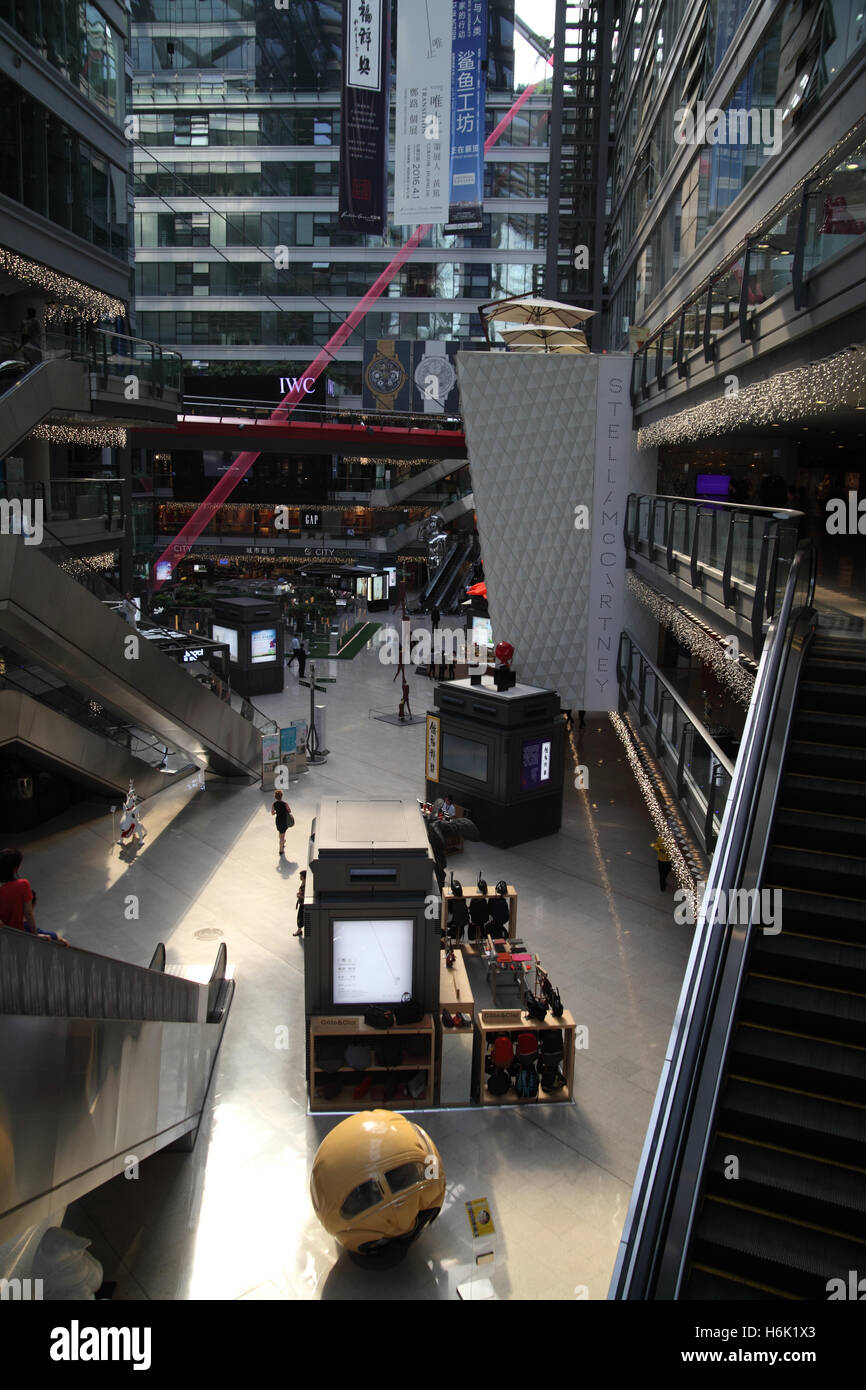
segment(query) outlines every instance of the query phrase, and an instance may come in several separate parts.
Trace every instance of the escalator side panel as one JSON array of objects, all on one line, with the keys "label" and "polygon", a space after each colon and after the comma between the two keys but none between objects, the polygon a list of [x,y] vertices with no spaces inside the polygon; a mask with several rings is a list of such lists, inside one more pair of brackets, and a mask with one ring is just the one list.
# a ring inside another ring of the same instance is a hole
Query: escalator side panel
[{"label": "escalator side panel", "polygon": [[223,1024],[152,1022],[0,1015],[0,1054],[3,1075],[0,1096],[4,1149],[0,1172],[0,1244],[126,1169],[131,1158],[139,1162],[196,1127],[207,1093],[211,1071],[220,1042]]},{"label": "escalator side panel", "polygon": [[75,689],[87,691],[93,699],[119,711],[135,725],[150,730],[197,763],[225,776],[260,776],[260,737],[251,725],[143,637],[137,637],[130,626],[32,546],[26,546],[22,537],[0,537],[0,639],[20,651],[36,653],[41,664],[59,675]]}]

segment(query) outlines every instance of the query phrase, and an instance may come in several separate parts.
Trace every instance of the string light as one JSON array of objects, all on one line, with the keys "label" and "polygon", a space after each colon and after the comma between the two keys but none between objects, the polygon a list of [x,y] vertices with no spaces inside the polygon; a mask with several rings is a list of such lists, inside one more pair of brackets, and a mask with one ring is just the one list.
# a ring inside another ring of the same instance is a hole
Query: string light
[{"label": "string light", "polygon": [[96,447],[125,447],[127,440],[127,431],[121,427],[106,425],[40,424],[33,429],[30,437],[56,444],[60,443]]},{"label": "string light", "polygon": [[47,304],[44,316],[49,319],[69,318],[74,314],[98,322],[101,318],[125,316],[126,307],[123,301],[20,255],[0,246],[0,269],[24,284],[37,287],[56,297],[57,303]]},{"label": "string light", "polygon": [[99,574],[116,566],[116,552],[110,551],[87,556],[79,556],[71,554],[61,554],[56,563],[63,571],[79,582],[89,574]]},{"label": "string light", "polygon": [[[669,853],[674,873],[678,883],[688,896],[693,919],[697,920],[697,881],[707,875],[700,864],[700,857],[690,838],[666,788],[662,788],[658,774],[653,778],[649,770],[651,765],[645,752],[642,759],[634,730],[618,713],[610,711],[609,719],[623,746],[627,758],[654,825]],[[681,843],[689,847],[685,850],[681,848]],[[662,807],[660,796],[667,805]]]},{"label": "string light", "polygon": [[630,571],[627,577],[627,585],[631,592],[653,615],[661,626],[671,631],[679,643],[685,646],[705,664],[710,666],[718,680],[727,687],[736,701],[747,708],[751,702],[757,670],[755,663],[742,656],[735,660],[729,656],[724,637],[689,615]]},{"label": "string light", "polygon": [[758,429],[776,424],[797,423],[808,417],[832,417],[846,401],[861,399],[866,389],[866,347],[853,345],[834,356],[782,373],[740,389],[734,395],[722,395],[697,406],[671,415],[638,430],[637,443],[639,449],[691,443],[697,440],[745,429]]}]

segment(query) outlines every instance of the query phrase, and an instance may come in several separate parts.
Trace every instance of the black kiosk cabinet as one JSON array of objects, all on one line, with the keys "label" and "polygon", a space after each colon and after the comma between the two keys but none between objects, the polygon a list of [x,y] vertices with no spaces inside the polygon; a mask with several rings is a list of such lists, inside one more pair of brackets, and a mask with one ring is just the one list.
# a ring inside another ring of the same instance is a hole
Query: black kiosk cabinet
[{"label": "black kiosk cabinet", "polygon": [[486,843],[503,848],[557,832],[561,823],[564,752],[564,721],[557,692],[516,683],[508,689],[498,690],[491,677],[484,677],[479,685],[468,679],[440,683],[434,690],[434,711],[428,711],[426,749],[426,797],[429,802],[447,791],[463,805]]},{"label": "black kiosk cabinet", "polygon": [[214,641],[226,644],[229,649],[231,687],[243,696],[282,692],[284,681],[284,635],[279,602],[247,597],[235,597],[220,600],[214,604],[211,636]]},{"label": "black kiosk cabinet", "polygon": [[[312,1110],[353,1110],[378,1105],[416,1108],[432,1102],[435,1077],[435,1030],[440,984],[440,913],[432,853],[417,802],[324,798],[319,804],[310,839],[304,913],[308,1081]],[[372,1005],[392,1009],[406,998],[419,1006],[416,1021],[384,1030],[364,1023],[364,1014]]]}]

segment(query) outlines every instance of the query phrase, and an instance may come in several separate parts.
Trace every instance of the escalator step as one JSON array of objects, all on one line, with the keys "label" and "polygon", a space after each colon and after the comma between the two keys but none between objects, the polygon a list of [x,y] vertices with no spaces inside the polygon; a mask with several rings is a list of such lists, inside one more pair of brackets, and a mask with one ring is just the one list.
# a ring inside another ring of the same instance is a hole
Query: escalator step
[{"label": "escalator step", "polygon": [[805,1298],[827,1300],[829,1280],[847,1276],[847,1271],[861,1267],[866,1252],[862,1243],[736,1205],[707,1196],[696,1223],[692,1249],[693,1259]]},{"label": "escalator step", "polygon": [[840,816],[862,819],[866,818],[866,781],[846,781],[807,774],[798,774],[786,769],[780,789],[778,804],[779,808],[810,811],[816,806],[832,807],[833,812]]},{"label": "escalator step", "polygon": [[[781,805],[777,810],[773,826],[772,840],[796,847],[820,849],[825,852],[837,851],[844,854],[866,855],[866,818],[836,814],[823,814],[807,808],[790,808]],[[866,810],[866,797],[864,797],[864,810]]]},{"label": "escalator step", "polygon": [[831,652],[823,653],[807,660],[806,673],[808,680],[830,684],[838,680],[846,686],[866,687],[866,656],[861,655],[860,659],[852,659],[841,644]]},{"label": "escalator step", "polygon": [[822,880],[826,880],[829,890],[850,898],[866,898],[866,860],[858,854],[850,854],[798,847],[780,843],[772,843],[765,871],[768,878],[794,888],[822,886]]},{"label": "escalator step", "polygon": [[791,1298],[789,1294],[742,1279],[704,1265],[692,1264],[680,1295],[680,1301],[775,1301]]},{"label": "escalator step", "polygon": [[719,1127],[758,1141],[766,1141],[769,1136],[774,1143],[806,1155],[866,1168],[866,1109],[772,1085],[729,1076],[721,1101]]},{"label": "escalator step", "polygon": [[[826,937],[843,943],[866,944],[866,908],[861,900],[840,895],[831,897],[819,892],[786,888],[782,900],[783,918],[785,930],[818,937]],[[782,886],[770,877],[764,886],[770,889]]]},{"label": "escalator step", "polygon": [[[847,710],[817,709],[810,703],[798,704],[793,721],[793,736],[795,740],[838,745],[843,739],[848,747],[866,748],[866,718]],[[864,693],[858,691],[859,703],[863,703]]]},{"label": "escalator step", "polygon": [[785,929],[777,935],[756,934],[751,948],[750,967],[758,972],[839,988],[849,988],[854,991],[866,994],[866,944],[854,945],[796,934]]},{"label": "escalator step", "polygon": [[863,1101],[866,1070],[866,1049],[781,1032],[742,1020],[733,1038],[728,1066],[736,1074],[819,1094],[826,1097],[857,1103]]},{"label": "escalator step", "polygon": [[759,975],[750,971],[741,990],[740,1017],[742,1021],[761,1024],[830,1041],[866,1046],[866,996],[783,978],[773,978]]},{"label": "escalator step", "polygon": [[[866,1239],[866,1173],[812,1160],[728,1135],[716,1134],[708,1160],[705,1180],[707,1192],[718,1197],[818,1225],[841,1234]],[[733,1158],[737,1159],[737,1177],[731,1176]]]},{"label": "escalator step", "polygon": [[786,774],[814,775],[820,777],[837,778],[844,781],[866,782],[866,749],[850,748],[843,744],[831,744],[794,738],[789,744],[785,770]]},{"label": "escalator step", "polygon": [[844,684],[842,671],[827,672],[828,680],[815,679],[811,666],[807,666],[804,679],[799,684],[797,696],[798,708],[857,716],[863,713],[864,687],[862,683]]}]

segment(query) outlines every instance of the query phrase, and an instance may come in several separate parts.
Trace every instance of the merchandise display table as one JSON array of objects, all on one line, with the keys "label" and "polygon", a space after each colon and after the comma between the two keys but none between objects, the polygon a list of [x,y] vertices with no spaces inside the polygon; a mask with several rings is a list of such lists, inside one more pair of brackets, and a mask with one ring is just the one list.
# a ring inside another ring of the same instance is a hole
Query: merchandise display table
[{"label": "merchandise display table", "polygon": [[[313,1016],[310,1021],[310,1112],[341,1112],[379,1108],[410,1109],[429,1106],[433,1100],[435,1075],[434,1022],[428,1013],[419,1023],[379,1030],[369,1027],[359,1015],[333,1016]],[[425,1085],[418,1095],[404,1093],[410,1081],[421,1075]],[[357,1061],[362,1064],[353,1066],[345,1058],[345,1048],[351,1044],[358,1045]],[[400,1060],[393,1060],[382,1050],[385,1043],[395,1055],[400,1051]],[[364,1094],[356,1097],[354,1092],[364,1086]]]},{"label": "merchandise display table", "polygon": [[475,1004],[462,952],[458,949],[455,954],[455,962],[452,968],[445,967],[446,951],[441,952],[440,963],[440,1012],[446,1009],[449,1013],[462,1012],[474,1018]]},{"label": "merchandise display table", "polygon": [[[501,928],[496,926],[495,935],[515,937],[517,928],[517,913],[518,895],[514,885],[509,883],[505,897],[509,904],[510,914],[508,923]],[[487,894],[481,895],[476,886],[464,887],[462,895],[468,906],[474,899],[484,896],[489,899],[496,896],[494,885],[490,883]],[[468,955],[480,955],[483,942],[471,942],[468,938],[468,931],[473,929],[470,923],[466,929],[461,944]],[[442,930],[447,933],[448,906],[454,896],[449,887],[445,887],[442,898]]]},{"label": "merchandise display table", "polygon": [[[476,1014],[476,1040],[474,1096],[483,1105],[521,1105],[545,1103],[561,1103],[572,1100],[574,1081],[575,1021],[567,1010],[558,1018],[548,1012],[544,1021],[530,1020],[520,1009],[484,1009]],[[500,1097],[492,1094],[488,1088],[485,1064],[489,1041],[494,1037],[504,1034],[515,1040],[519,1033],[533,1032],[537,1034],[561,1029],[563,1036],[563,1056],[561,1070],[565,1083],[560,1090],[546,1093],[539,1088],[538,1094],[530,1099],[519,1096],[513,1088]]]}]

